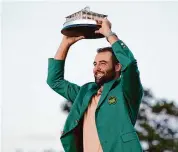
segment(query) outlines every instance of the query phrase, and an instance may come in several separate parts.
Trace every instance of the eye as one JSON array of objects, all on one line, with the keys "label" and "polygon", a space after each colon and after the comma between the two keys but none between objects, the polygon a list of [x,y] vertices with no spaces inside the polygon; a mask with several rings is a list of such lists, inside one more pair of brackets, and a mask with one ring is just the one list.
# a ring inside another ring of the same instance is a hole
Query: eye
[{"label": "eye", "polygon": [[100,62],[101,65],[106,65],[106,62]]}]

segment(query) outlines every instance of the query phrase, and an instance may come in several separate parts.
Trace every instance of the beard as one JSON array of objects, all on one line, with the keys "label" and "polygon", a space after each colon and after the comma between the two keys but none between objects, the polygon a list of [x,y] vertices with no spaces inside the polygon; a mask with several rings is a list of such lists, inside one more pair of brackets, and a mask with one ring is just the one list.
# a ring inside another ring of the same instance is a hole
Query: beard
[{"label": "beard", "polygon": [[95,76],[97,75],[93,76],[95,77],[95,82],[99,87],[103,85],[105,84],[103,83],[106,83],[114,79],[116,75],[114,68],[112,68],[104,72],[102,71],[97,71],[96,73],[98,74],[99,72],[99,76]]}]

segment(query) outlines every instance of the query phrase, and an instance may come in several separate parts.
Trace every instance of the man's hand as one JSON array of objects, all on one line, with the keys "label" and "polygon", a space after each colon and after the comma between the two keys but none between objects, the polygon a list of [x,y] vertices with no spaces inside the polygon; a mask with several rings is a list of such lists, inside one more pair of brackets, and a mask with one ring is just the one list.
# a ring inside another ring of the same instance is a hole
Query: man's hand
[{"label": "man's hand", "polygon": [[115,43],[115,42],[119,40],[119,39],[116,35],[112,35],[108,37],[108,35],[111,31],[111,26],[112,26],[110,21],[106,18],[102,19],[97,19],[96,21],[98,25],[101,25],[101,28],[100,29],[95,31],[95,33],[99,33],[103,35],[107,38],[107,40],[111,45]]},{"label": "man's hand", "polygon": [[62,43],[68,46],[69,47],[75,43],[76,42],[80,40],[86,38],[83,36],[73,37],[65,36],[64,34],[62,41]]},{"label": "man's hand", "polygon": [[102,26],[101,27],[99,30],[95,31],[95,33],[99,33],[104,35],[106,37],[109,32],[111,32],[111,26],[112,26],[110,21],[106,18],[102,19],[103,18],[99,19],[96,19],[97,24]]},{"label": "man's hand", "polygon": [[69,49],[71,45],[72,45],[76,42],[80,40],[86,38],[83,36],[73,37],[69,37],[64,35],[61,43],[56,53],[54,58],[57,60],[65,60]]}]

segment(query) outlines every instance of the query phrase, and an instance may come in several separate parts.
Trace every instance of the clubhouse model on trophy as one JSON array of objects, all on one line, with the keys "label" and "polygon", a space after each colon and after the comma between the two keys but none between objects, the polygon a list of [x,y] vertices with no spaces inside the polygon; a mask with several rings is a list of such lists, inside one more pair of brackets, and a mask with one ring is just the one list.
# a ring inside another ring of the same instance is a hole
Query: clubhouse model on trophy
[{"label": "clubhouse model on trophy", "polygon": [[97,13],[90,11],[90,8],[88,7],[86,7],[80,11],[77,12],[70,15],[66,17],[66,21],[63,25],[63,27],[61,31],[61,33],[67,36],[85,36],[86,39],[91,39],[102,38],[105,37],[101,34],[95,33],[95,31],[99,29],[101,26],[96,23],[95,19],[102,18],[104,18],[108,16],[106,15]]}]

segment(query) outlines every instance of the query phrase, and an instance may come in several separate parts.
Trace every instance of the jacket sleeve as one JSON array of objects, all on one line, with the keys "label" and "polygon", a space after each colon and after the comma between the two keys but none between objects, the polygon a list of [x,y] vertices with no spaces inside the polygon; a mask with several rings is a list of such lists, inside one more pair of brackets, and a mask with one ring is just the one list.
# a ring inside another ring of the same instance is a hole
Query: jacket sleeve
[{"label": "jacket sleeve", "polygon": [[139,109],[140,104],[143,93],[143,88],[141,84],[138,67],[137,66],[137,62],[129,48],[120,40],[117,40],[112,46],[113,51],[116,57],[122,66],[121,71],[121,81],[123,90],[124,98],[126,99],[128,107],[129,112],[133,123],[135,124],[135,123]]},{"label": "jacket sleeve", "polygon": [[53,90],[65,98],[73,103],[80,89],[80,86],[79,86],[64,79],[64,70],[65,60],[57,60],[53,58],[49,58],[48,61],[48,68],[47,83]]}]

